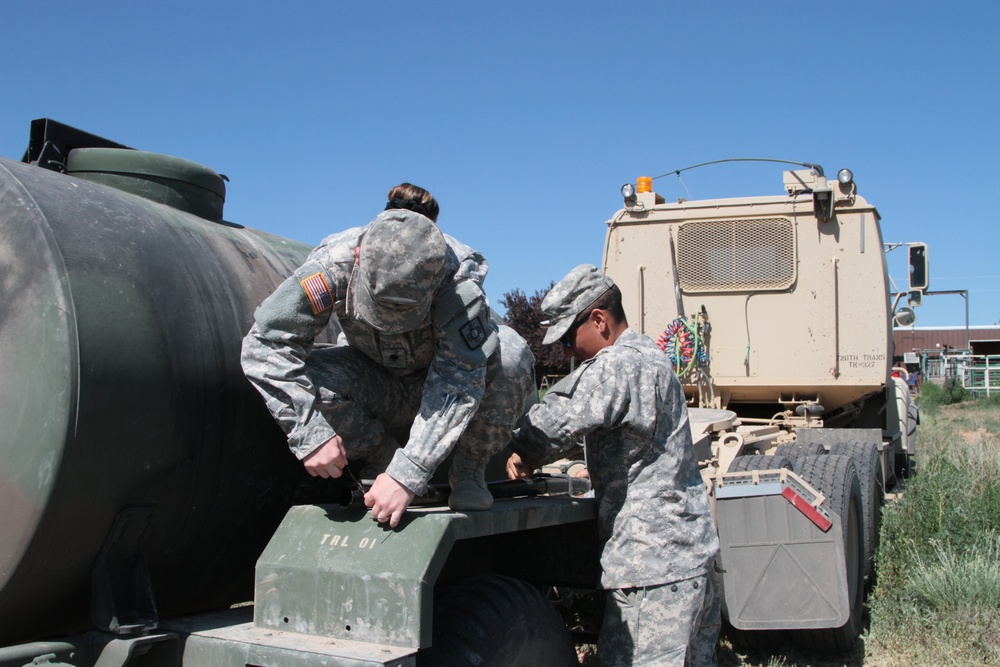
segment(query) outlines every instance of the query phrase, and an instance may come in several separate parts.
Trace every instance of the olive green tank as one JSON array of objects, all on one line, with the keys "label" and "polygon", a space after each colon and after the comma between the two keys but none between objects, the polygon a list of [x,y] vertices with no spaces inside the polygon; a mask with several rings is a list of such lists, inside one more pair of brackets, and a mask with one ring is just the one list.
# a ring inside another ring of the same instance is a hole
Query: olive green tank
[{"label": "olive green tank", "polygon": [[127,149],[49,121],[36,121],[27,163],[0,159],[0,505],[0,642],[7,643],[95,626],[111,629],[155,625],[157,617],[238,602],[253,597],[253,564],[290,505],[335,496],[328,484],[322,493],[288,452],[284,438],[240,370],[240,347],[256,306],[306,257],[308,246],[223,221],[225,182],[216,172],[185,160]]}]

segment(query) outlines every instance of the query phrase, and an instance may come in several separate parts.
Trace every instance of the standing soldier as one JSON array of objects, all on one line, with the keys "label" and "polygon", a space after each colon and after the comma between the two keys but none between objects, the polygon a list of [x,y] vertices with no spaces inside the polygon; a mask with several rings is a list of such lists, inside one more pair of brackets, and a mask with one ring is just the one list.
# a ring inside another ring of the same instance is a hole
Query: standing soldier
[{"label": "standing soldier", "polygon": [[567,353],[582,362],[563,387],[552,390],[522,418],[515,433],[507,473],[513,478],[529,476],[535,468],[558,459],[583,441],[590,475],[598,502],[598,528],[602,546],[602,587],[608,591],[604,620],[598,640],[598,659],[602,666],[716,665],[715,648],[721,623],[720,600],[713,565],[720,547],[706,491],[694,459],[684,393],[668,359],[652,340],[628,328],[618,287],[592,265],[577,266],[548,293],[540,306],[550,322],[543,343],[561,342]]},{"label": "standing soldier", "polygon": [[[387,209],[364,227],[350,229],[326,238],[307,259],[256,311],[256,322],[243,341],[242,368],[288,436],[290,448],[312,476],[339,478],[349,461],[365,461],[363,475],[380,473],[364,498],[376,521],[395,527],[416,493],[422,493],[436,468],[454,451],[449,473],[451,509],[463,511],[489,509],[493,500],[485,484],[484,471],[488,459],[507,444],[511,429],[534,388],[532,355],[517,333],[494,320],[482,284],[489,267],[483,256],[437,229],[438,204],[427,191],[405,182],[389,191]],[[338,320],[348,345],[314,348],[313,343],[333,316]],[[401,449],[389,432],[409,426],[409,439]]]}]

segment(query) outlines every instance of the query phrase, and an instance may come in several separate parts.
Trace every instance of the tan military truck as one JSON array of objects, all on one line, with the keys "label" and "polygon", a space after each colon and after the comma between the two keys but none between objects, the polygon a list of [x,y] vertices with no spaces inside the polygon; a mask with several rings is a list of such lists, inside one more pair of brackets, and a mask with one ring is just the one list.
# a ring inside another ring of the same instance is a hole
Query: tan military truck
[{"label": "tan military truck", "polygon": [[866,576],[870,579],[884,494],[895,488],[912,454],[916,412],[904,381],[893,375],[891,327],[898,298],[890,288],[878,211],[860,195],[849,169],[830,180],[816,164],[784,173],[784,192],[773,196],[668,202],[653,190],[650,177],[622,187],[624,206],[608,222],[602,269],[620,286],[631,327],[656,339],[674,363],[691,405],[691,426],[703,476],[710,491],[721,539],[725,618],[751,643],[769,643],[788,634],[812,647],[831,650],[849,649],[860,632]]}]

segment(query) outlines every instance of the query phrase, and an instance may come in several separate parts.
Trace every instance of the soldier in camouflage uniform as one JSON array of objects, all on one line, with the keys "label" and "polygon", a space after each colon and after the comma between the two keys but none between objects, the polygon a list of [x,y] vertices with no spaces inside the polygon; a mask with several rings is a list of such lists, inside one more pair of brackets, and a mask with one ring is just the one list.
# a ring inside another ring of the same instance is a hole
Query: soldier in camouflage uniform
[{"label": "soldier in camouflage uniform", "polygon": [[617,286],[590,264],[576,267],[547,294],[540,306],[550,322],[543,343],[559,342],[582,363],[563,385],[552,390],[520,420],[512,442],[514,451],[507,464],[511,478],[528,476],[536,468],[559,458],[583,442],[598,507],[598,528],[602,546],[602,587],[608,591],[605,615],[598,642],[598,659],[602,666],[635,665],[716,665],[715,648],[721,622],[714,566],[719,544],[706,491],[694,459],[684,393],[668,359],[652,340],[628,328]]},{"label": "soldier in camouflage uniform", "polygon": [[[454,449],[449,475],[452,490],[448,504],[455,510],[489,509],[493,500],[483,480],[486,461],[507,444],[513,424],[525,409],[526,398],[533,390],[533,358],[524,340],[494,319],[482,286],[489,265],[481,254],[439,231],[436,225],[438,203],[423,189],[406,183],[390,190],[386,210],[365,226],[331,235],[312,251],[304,264],[258,307],[255,323],[243,342],[242,367],[287,435],[290,447],[311,475],[338,478],[349,461],[365,461],[363,474],[379,474],[364,499],[376,520],[395,527],[416,493],[422,493],[435,470]],[[347,345],[314,348],[313,343],[333,317],[338,321]],[[401,449],[389,433],[409,427],[409,439]]]}]

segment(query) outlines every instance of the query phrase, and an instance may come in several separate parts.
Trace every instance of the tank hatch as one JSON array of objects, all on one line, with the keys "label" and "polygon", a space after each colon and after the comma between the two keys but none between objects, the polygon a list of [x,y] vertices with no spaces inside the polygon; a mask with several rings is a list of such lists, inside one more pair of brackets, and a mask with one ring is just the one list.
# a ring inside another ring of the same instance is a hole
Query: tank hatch
[{"label": "tank hatch", "polygon": [[226,189],[224,178],[213,170],[188,160],[166,155],[135,150],[114,148],[77,148],[69,152],[66,164],[66,173],[75,177],[109,186],[216,222],[222,221]]}]

